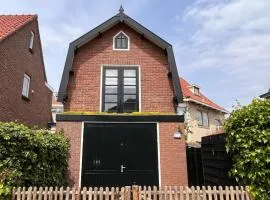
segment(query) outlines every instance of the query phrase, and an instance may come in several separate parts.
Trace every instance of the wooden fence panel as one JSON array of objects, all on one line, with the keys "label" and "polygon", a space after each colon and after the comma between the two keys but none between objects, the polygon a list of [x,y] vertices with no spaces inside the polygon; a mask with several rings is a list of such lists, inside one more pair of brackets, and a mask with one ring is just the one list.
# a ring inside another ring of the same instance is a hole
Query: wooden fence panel
[{"label": "wooden fence panel", "polygon": [[214,187],[209,186],[206,188],[205,186],[199,187],[200,186],[185,187],[181,186],[149,187],[133,186],[131,187],[113,188],[93,187],[95,188],[89,187],[78,188],[48,187],[43,188],[31,187],[27,188],[23,187],[13,188],[12,200],[252,200],[248,192],[248,187],[237,187],[229,186],[224,187],[220,186],[218,187],[214,186]]}]

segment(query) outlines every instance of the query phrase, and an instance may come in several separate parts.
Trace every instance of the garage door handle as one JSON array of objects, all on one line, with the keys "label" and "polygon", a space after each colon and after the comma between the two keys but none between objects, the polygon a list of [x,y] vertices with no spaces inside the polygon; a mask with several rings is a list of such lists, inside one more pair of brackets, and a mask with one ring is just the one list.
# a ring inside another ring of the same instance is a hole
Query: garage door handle
[{"label": "garage door handle", "polygon": [[125,168],[127,168],[125,166],[121,165],[121,173],[123,173]]}]

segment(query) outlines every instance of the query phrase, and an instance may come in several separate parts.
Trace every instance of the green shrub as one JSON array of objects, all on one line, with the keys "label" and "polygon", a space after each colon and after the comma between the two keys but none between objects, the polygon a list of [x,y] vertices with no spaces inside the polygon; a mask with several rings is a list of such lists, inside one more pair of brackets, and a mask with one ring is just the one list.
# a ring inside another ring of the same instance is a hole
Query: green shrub
[{"label": "green shrub", "polygon": [[229,174],[233,177],[241,184],[250,186],[252,195],[254,196],[256,200],[270,200],[270,101],[266,100],[254,99],[250,105],[236,108],[225,122],[225,130],[227,134],[227,150],[233,154],[233,167]]},{"label": "green shrub", "polygon": [[68,157],[69,143],[62,133],[52,133],[47,130],[33,130],[21,124],[13,123],[6,123],[0,122],[0,185],[11,186],[65,186],[68,184],[67,179]]}]

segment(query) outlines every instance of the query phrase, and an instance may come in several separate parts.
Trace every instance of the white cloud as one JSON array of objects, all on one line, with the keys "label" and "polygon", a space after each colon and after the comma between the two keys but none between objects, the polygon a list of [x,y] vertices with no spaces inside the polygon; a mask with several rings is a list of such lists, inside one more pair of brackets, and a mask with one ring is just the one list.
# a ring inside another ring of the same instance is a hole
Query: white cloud
[{"label": "white cloud", "polygon": [[[270,0],[231,0],[225,1],[197,1],[186,9],[180,19],[179,15],[177,18],[180,23],[186,23],[193,24],[195,27],[192,37],[182,46],[176,49],[178,55],[177,59],[184,68],[185,71],[204,73],[208,72],[209,76],[203,78],[216,80],[215,87],[226,88],[222,93],[229,102],[226,106],[232,103],[233,99],[238,99],[243,103],[247,103],[251,98],[259,95],[265,92],[270,85],[270,14]],[[216,73],[218,77],[222,77],[232,81],[226,83],[221,79],[217,80],[213,77],[212,73]],[[185,57],[189,54],[189,60]]]}]

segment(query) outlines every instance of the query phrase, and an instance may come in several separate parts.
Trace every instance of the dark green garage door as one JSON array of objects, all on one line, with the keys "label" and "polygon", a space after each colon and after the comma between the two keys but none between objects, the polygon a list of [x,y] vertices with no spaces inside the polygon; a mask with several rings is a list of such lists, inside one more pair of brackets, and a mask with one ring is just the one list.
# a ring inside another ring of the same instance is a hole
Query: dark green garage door
[{"label": "dark green garage door", "polygon": [[157,141],[157,135],[156,124],[150,123],[86,123],[84,129],[83,153],[82,170],[82,186],[124,186],[136,184],[141,185],[158,185],[158,164]]}]

